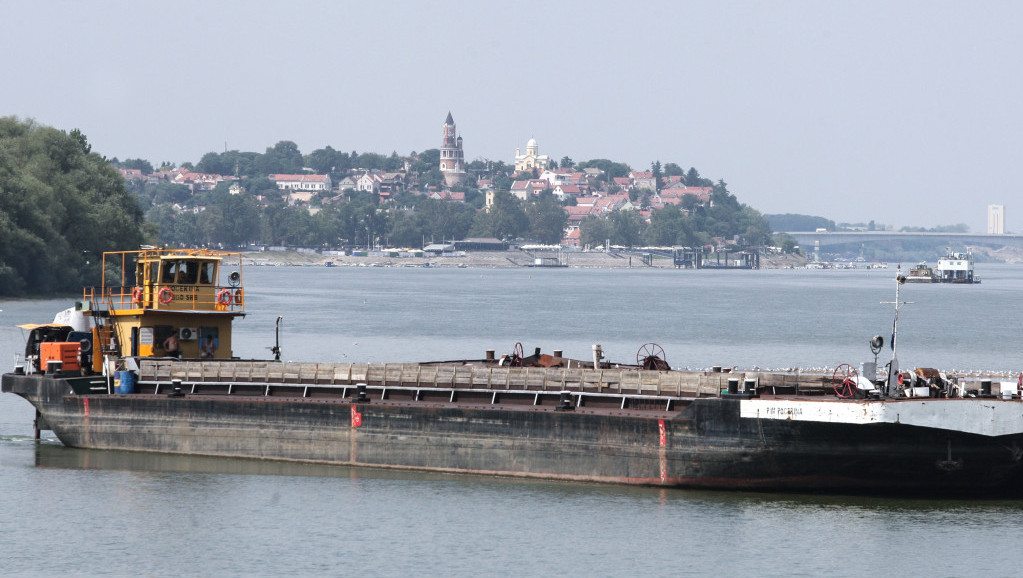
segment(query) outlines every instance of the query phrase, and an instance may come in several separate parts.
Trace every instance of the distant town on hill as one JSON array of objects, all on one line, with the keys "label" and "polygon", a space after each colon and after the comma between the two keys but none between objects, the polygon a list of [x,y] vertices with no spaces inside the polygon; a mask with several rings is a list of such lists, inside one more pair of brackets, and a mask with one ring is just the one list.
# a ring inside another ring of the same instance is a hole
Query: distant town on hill
[{"label": "distant town on hill", "polygon": [[775,235],[762,214],[737,200],[723,180],[713,181],[676,163],[655,161],[642,171],[609,159],[576,161],[565,155],[558,160],[543,153],[533,138],[505,160],[478,159],[466,163],[462,141],[450,113],[442,126],[441,147],[405,155],[336,150],[331,145],[304,155],[293,141],[281,141],[263,153],[232,151],[206,153],[197,163],[155,165],[144,159],[111,159],[139,200],[159,242],[234,247],[257,244],[308,247],[369,246],[420,247],[431,241],[479,237],[580,248],[614,245],[692,246],[705,248],[776,246],[787,252],[796,249],[791,239]]},{"label": "distant town on hill", "polygon": [[[576,160],[545,155],[533,138],[506,160],[479,159],[465,162],[464,144],[450,115],[443,125],[442,147],[403,155],[337,150],[328,145],[304,155],[293,141],[281,141],[262,152],[207,152],[197,163],[153,163],[142,158],[108,159],[95,150],[80,130],[68,132],[11,117],[0,118],[0,230],[0,285],[4,294],[47,293],[81,286],[82,279],[94,277],[101,252],[148,244],[242,249],[262,246],[327,250],[422,248],[435,242],[485,238],[509,245],[547,245],[574,251],[615,247],[684,247],[707,254],[741,251],[800,253],[791,231],[889,230],[887,225],[837,223],[819,216],[765,215],[736,199],[723,179],[707,179],[694,167],[656,160],[641,170],[611,159]],[[934,256],[935,246],[904,244],[895,248],[851,246],[835,256],[890,260],[894,254]],[[966,231],[964,224],[931,230]]]}]

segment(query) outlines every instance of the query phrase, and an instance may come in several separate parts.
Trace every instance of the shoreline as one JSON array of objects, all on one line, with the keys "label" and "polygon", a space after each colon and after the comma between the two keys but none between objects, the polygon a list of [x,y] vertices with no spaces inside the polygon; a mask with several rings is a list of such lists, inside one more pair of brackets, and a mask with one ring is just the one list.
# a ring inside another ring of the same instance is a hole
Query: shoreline
[{"label": "shoreline", "polygon": [[[640,254],[621,254],[598,252],[567,252],[562,254],[565,264],[553,266],[548,265],[538,266],[533,264],[533,256],[523,251],[511,250],[507,251],[478,251],[449,256],[429,257],[391,257],[379,254],[366,256],[334,255],[286,251],[242,252],[245,266],[326,266],[349,267],[422,267],[455,268],[583,268],[606,269],[675,269],[673,259],[656,256],[649,265],[644,263]],[[761,269],[772,269],[803,267],[807,261],[804,257],[793,255],[771,255],[761,257]]]}]

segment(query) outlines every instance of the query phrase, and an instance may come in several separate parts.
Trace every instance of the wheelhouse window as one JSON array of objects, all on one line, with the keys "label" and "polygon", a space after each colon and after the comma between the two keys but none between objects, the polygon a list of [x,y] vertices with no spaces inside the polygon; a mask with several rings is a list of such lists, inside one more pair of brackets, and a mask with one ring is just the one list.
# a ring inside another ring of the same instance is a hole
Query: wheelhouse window
[{"label": "wheelhouse window", "polygon": [[161,265],[161,284],[195,285],[199,277],[200,267],[200,262],[192,260],[164,260]]},{"label": "wheelhouse window", "polygon": [[160,282],[164,284],[174,284],[176,281],[176,274],[178,270],[178,261],[170,260],[165,260],[161,262],[161,275]]},{"label": "wheelhouse window", "polygon": [[200,263],[199,283],[204,285],[209,284],[213,284],[216,279],[216,262],[212,261],[205,261]]},{"label": "wheelhouse window", "polygon": [[199,272],[199,267],[200,263],[196,261],[186,260],[178,261],[178,284],[194,285],[197,281]]}]

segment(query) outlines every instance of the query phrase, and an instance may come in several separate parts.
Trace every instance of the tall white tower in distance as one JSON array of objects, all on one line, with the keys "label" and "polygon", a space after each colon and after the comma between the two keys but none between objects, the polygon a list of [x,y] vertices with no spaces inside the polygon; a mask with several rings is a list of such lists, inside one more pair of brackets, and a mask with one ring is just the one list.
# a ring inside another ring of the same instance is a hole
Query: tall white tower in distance
[{"label": "tall white tower in distance", "polygon": [[1005,234],[1004,225],[1004,205],[988,205],[988,225],[987,229],[988,234]]}]

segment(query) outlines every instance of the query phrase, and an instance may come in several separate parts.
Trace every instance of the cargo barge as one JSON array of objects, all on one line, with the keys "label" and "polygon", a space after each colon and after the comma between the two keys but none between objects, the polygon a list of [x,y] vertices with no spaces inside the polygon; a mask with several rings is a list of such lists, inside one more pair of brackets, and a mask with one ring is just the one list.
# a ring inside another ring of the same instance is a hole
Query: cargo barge
[{"label": "cargo barge", "polygon": [[[76,308],[60,322],[30,327],[24,363],[2,377],[2,390],[26,398],[37,410],[36,431],[51,430],[65,446],[220,456],[672,487],[733,488],[776,491],[889,492],[986,496],[1019,493],[1023,479],[1023,404],[1018,383],[964,378],[932,370],[900,371],[894,356],[891,370],[879,380],[874,364],[844,365],[828,372],[672,371],[659,347],[649,343],[640,349],[635,364],[610,364],[595,345],[590,359],[580,360],[535,352],[527,357],[520,346],[500,357],[489,352],[481,359],[409,364],[299,363],[233,359],[230,348],[231,319],[245,314],[240,255],[223,253],[147,249],[104,256],[136,271],[116,285],[86,290]],[[229,259],[236,258],[238,269],[219,280]],[[177,340],[183,358],[168,357]]]}]

